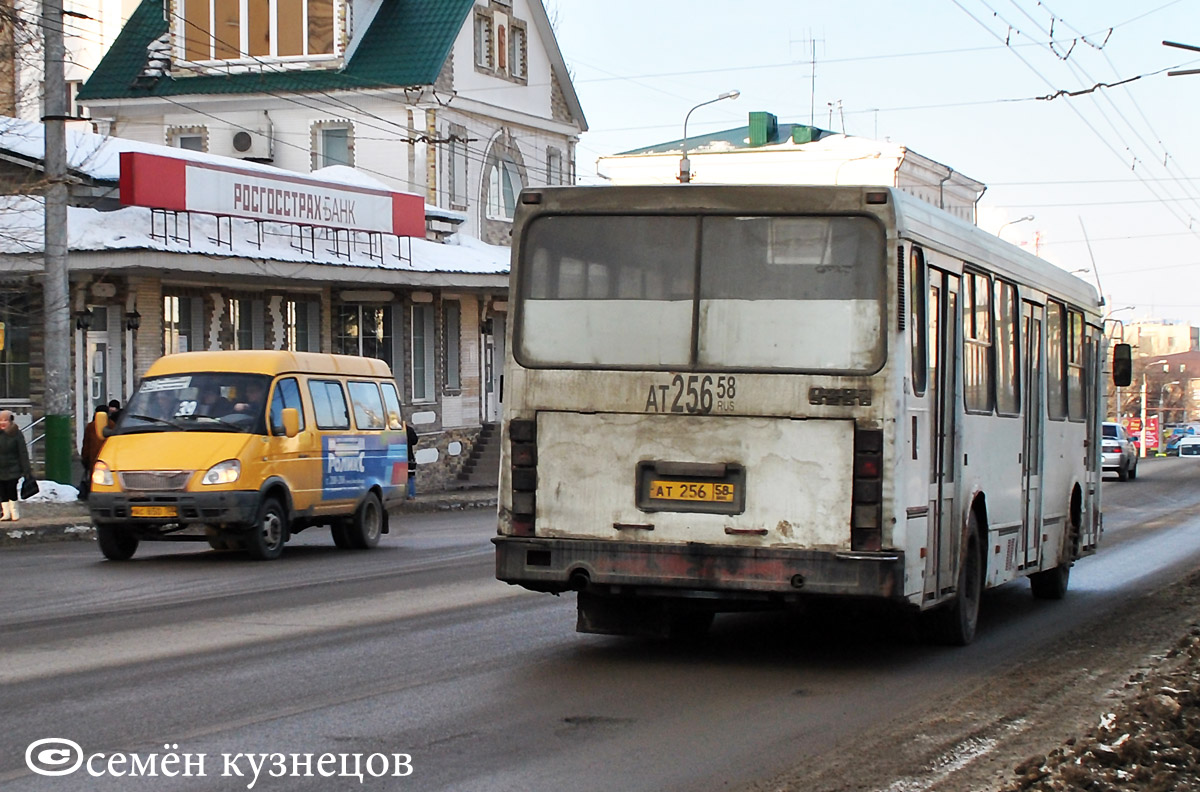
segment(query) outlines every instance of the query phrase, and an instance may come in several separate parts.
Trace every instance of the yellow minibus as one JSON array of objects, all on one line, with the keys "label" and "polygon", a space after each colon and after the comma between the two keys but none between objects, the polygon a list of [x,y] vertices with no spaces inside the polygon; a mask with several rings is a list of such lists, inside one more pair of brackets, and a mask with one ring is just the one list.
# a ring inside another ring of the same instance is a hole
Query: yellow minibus
[{"label": "yellow minibus", "polygon": [[215,549],[244,549],[255,559],[277,559],[290,536],[312,526],[328,526],[338,548],[373,548],[388,529],[388,508],[405,498],[408,462],[407,438],[396,384],[386,363],[375,358],[283,351],[249,350],[196,352],[167,355],[154,362],[114,426],[100,417],[97,429],[106,439],[92,473],[88,507],[103,555],[110,560],[129,560],[142,540],[206,541]]}]

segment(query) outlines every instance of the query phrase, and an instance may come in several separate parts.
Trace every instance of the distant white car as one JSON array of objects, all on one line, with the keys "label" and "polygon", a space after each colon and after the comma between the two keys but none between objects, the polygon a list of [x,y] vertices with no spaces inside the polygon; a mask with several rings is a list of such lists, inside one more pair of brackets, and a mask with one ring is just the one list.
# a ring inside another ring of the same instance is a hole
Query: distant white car
[{"label": "distant white car", "polygon": [[1183,438],[1177,445],[1178,453],[1179,457],[1195,457],[1200,458],[1200,436],[1190,435]]},{"label": "distant white car", "polygon": [[1123,426],[1114,422],[1103,422],[1102,427],[1101,450],[1102,470],[1106,472],[1115,471],[1121,481],[1136,479],[1138,459],[1136,447]]}]

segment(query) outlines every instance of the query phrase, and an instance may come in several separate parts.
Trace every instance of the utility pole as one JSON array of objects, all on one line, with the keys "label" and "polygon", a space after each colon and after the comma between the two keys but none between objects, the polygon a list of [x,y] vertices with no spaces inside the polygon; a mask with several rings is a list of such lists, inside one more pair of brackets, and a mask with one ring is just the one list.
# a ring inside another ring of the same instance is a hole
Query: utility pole
[{"label": "utility pole", "polygon": [[74,444],[71,428],[72,388],[70,373],[69,275],[68,262],[68,198],[66,136],[65,123],[68,117],[65,77],[65,47],[63,33],[63,0],[42,0],[42,26],[44,57],[43,107],[45,189],[44,196],[44,279],[43,283],[44,351],[45,478],[61,483],[68,483],[72,480],[71,461]]}]

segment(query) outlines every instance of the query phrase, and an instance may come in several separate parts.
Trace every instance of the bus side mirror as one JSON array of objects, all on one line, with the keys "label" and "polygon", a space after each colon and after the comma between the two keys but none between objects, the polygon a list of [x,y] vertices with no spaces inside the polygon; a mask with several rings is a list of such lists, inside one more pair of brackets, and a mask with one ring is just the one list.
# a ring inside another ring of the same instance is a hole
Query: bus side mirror
[{"label": "bus side mirror", "polygon": [[295,408],[284,408],[282,412],[282,419],[285,437],[292,438],[298,435],[300,426],[299,417],[299,411]]},{"label": "bus side mirror", "polygon": [[94,430],[99,440],[102,440],[109,436],[111,429],[109,417],[107,413],[96,413],[94,417]]},{"label": "bus side mirror", "polygon": [[1130,385],[1132,378],[1132,368],[1131,345],[1127,343],[1115,344],[1113,358],[1112,373],[1114,385],[1118,387],[1124,387]]}]

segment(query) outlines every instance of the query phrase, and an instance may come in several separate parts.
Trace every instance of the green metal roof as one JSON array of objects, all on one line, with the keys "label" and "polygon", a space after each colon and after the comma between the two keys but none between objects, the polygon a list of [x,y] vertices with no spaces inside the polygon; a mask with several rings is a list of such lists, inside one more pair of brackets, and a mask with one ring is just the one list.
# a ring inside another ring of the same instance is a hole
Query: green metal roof
[{"label": "green metal roof", "polygon": [[163,0],[143,0],[78,95],[79,100],[208,94],[235,94],[318,91],[376,87],[430,85],[435,82],[475,0],[384,0],[348,64],[341,70],[306,69],[297,71],[151,78],[140,77],[146,65],[148,46],[168,32],[168,22],[164,19]]}]

